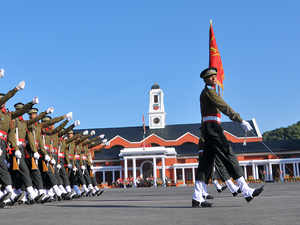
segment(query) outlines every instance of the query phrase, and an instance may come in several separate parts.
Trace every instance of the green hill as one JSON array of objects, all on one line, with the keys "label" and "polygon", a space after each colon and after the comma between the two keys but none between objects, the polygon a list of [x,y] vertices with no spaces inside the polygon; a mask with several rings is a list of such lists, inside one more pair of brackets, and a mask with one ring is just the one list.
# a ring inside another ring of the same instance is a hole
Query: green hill
[{"label": "green hill", "polygon": [[280,128],[265,132],[264,134],[263,132],[263,139],[266,140],[291,140],[300,139],[300,121],[295,124],[292,125],[285,128]]}]

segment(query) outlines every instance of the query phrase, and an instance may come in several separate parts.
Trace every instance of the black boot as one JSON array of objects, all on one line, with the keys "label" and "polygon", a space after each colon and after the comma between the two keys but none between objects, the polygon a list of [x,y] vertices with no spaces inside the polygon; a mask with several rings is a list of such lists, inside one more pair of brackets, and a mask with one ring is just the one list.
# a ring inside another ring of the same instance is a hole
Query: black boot
[{"label": "black boot", "polygon": [[256,188],[253,193],[252,196],[246,197],[245,198],[247,202],[249,202],[255,197],[259,196],[262,192],[264,188],[264,186],[263,184],[260,188]]},{"label": "black boot", "polygon": [[195,208],[203,208],[212,207],[212,203],[205,201],[200,203],[200,202],[193,199],[192,202],[192,207]]}]

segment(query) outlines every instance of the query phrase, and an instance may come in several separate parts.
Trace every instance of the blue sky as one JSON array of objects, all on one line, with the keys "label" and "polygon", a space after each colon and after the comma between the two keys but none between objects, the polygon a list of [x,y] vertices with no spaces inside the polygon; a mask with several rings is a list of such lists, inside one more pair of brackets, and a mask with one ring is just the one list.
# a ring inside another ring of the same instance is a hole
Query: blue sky
[{"label": "blue sky", "polygon": [[14,103],[30,101],[34,95],[40,98],[39,109],[45,109],[53,104],[56,116],[73,110],[74,118],[81,121],[81,128],[137,126],[142,125],[142,116],[144,112],[147,121],[149,91],[153,83],[158,82],[165,94],[165,107],[167,114],[167,124],[196,123],[200,121],[199,104],[199,95],[204,85],[199,76],[200,71],[208,66],[208,42],[209,20],[213,19],[213,25],[225,72],[224,91],[224,98],[245,120],[255,117],[262,131],[290,125],[300,120],[299,79],[300,22],[299,1],[152,1],[0,1],[0,68],[6,69],[6,75],[0,82],[2,92],[6,92],[22,80],[27,81],[26,88],[8,103],[9,109]]}]

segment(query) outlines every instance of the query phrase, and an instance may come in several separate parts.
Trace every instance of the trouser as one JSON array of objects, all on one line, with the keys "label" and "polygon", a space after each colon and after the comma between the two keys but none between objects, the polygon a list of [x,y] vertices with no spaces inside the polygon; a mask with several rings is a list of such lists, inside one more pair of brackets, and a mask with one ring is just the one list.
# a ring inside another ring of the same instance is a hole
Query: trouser
[{"label": "trouser", "polygon": [[97,186],[98,184],[97,183],[95,173],[94,175],[93,170],[92,172],[90,166],[87,166],[87,170],[90,176],[91,182],[93,186]]},{"label": "trouser", "polygon": [[[14,185],[16,189],[22,188],[23,184],[26,187],[32,186],[32,182],[30,174],[30,171],[27,165],[24,157],[25,157],[23,150],[21,150],[22,154],[22,158],[18,159],[19,165],[18,163],[19,169],[17,170],[12,170],[12,177]],[[12,164],[12,159],[11,161],[11,166]]]},{"label": "trouser", "polygon": [[[37,189],[43,189],[43,182],[41,173],[39,169],[40,168],[32,169],[32,158],[30,157],[31,158],[27,158],[26,161],[28,167],[30,171],[30,175],[32,180],[33,186]],[[37,167],[39,163],[40,162],[37,162]]]},{"label": "trouser", "polygon": [[39,162],[39,167],[42,172],[42,178],[44,186],[45,189],[49,189],[53,187],[53,186],[58,184],[57,180],[55,176],[55,169],[49,162],[45,162],[46,166],[45,170],[43,170],[43,160],[40,159]]},{"label": "trouser", "polygon": [[61,167],[62,168],[58,169],[58,173],[61,181],[62,183],[62,185],[67,186],[71,185],[70,184],[70,181],[66,172],[66,168],[65,170],[63,163],[60,163]]},{"label": "trouser", "polygon": [[238,179],[239,177],[243,176],[242,171],[240,167],[236,157],[233,152],[232,149],[225,136],[222,128],[218,123],[210,122],[206,122],[208,123],[203,123],[202,132],[205,141],[204,146],[203,156],[200,158],[196,175],[196,180],[202,181],[204,182],[208,180],[212,175],[213,167],[217,156],[221,162],[222,162],[228,173],[230,177],[234,179]]},{"label": "trouser", "polygon": [[85,162],[84,167],[85,165],[85,170],[81,170],[86,183],[88,185],[92,184],[92,183],[89,171],[87,168],[87,164]]},{"label": "trouser", "polygon": [[224,183],[225,181],[230,179],[230,176],[226,168],[222,162],[219,158],[220,157],[216,156],[215,161],[215,167],[214,174],[214,178],[218,179],[218,178],[222,180]]},{"label": "trouser", "polygon": [[71,170],[70,174],[70,178],[71,184],[72,186],[77,185],[85,185],[86,183],[86,181],[82,173],[82,169],[81,171],[80,167],[78,160],[75,164],[77,168],[77,169],[74,173],[74,170]]},{"label": "trouser", "polygon": [[0,140],[0,147],[2,154],[1,152],[0,159],[0,182],[3,186],[12,185],[12,181],[11,176],[9,172],[9,168],[7,167],[6,158],[6,148],[7,146],[5,141],[1,139]]}]

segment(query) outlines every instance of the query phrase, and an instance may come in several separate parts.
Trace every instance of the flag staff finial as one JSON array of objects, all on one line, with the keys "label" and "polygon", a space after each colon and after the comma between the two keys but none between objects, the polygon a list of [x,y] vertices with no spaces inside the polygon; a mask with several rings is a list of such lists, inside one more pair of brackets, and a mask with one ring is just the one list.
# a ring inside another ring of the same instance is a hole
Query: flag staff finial
[{"label": "flag staff finial", "polygon": [[210,25],[212,25],[212,19],[210,19]]}]

